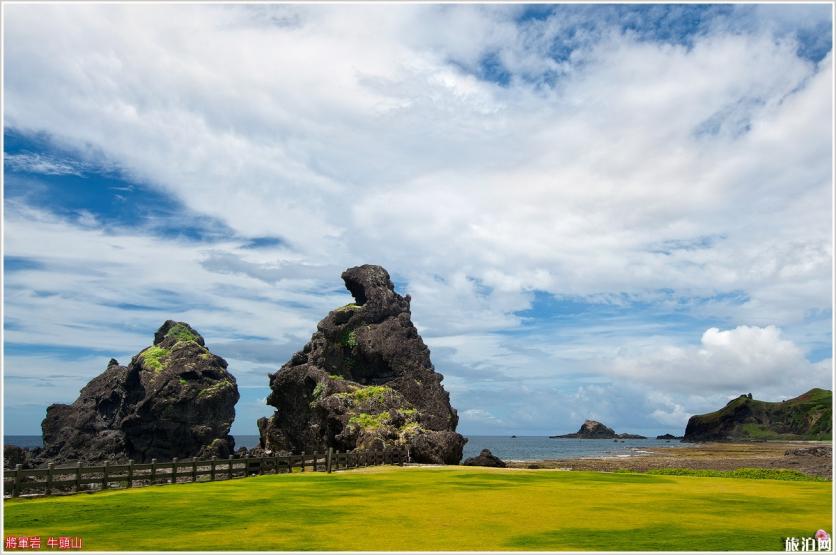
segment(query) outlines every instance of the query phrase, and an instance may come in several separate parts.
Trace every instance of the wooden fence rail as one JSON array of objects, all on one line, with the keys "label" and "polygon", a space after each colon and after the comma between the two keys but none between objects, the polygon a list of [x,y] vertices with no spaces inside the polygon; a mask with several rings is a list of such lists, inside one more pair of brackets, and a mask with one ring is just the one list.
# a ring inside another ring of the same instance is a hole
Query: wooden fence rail
[{"label": "wooden fence rail", "polygon": [[46,468],[23,469],[19,463],[14,469],[4,469],[3,492],[5,497],[16,497],[27,494],[79,493],[116,488],[128,488],[162,484],[224,480],[271,473],[293,473],[295,468],[304,473],[308,469],[315,472],[330,472],[360,467],[391,464],[403,466],[408,460],[407,450],[341,452],[330,449],[324,453],[319,453],[292,455],[219,459],[215,458],[199,460],[195,458],[160,462],[153,458],[150,463],[111,464],[107,461],[100,465],[86,466],[80,462],[75,465],[55,467],[51,462]]}]

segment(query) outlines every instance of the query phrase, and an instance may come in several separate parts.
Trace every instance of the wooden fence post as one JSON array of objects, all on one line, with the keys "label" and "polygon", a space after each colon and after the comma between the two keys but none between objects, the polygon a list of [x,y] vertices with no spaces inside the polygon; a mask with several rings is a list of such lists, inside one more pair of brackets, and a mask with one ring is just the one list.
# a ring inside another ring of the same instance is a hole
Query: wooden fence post
[{"label": "wooden fence post", "polygon": [[128,462],[127,488],[131,488],[132,487],[133,479],[133,462],[134,462],[131,458]]},{"label": "wooden fence post", "polygon": [[301,460],[301,472],[303,473],[305,472],[306,458],[306,452],[304,451],[302,451]]},{"label": "wooden fence post", "polygon": [[233,455],[229,455],[228,460],[228,479],[232,479],[233,475]]},{"label": "wooden fence post", "polygon": [[22,464],[16,464],[15,471],[15,479],[13,489],[13,497],[19,497],[21,489],[21,480]]},{"label": "wooden fence post", "polygon": [[103,464],[102,490],[103,489],[108,489],[109,471],[109,461],[105,460]]},{"label": "wooden fence post", "polygon": [[197,457],[192,456],[192,481],[196,483],[197,477]]},{"label": "wooden fence post", "polygon": [[152,457],[151,462],[150,479],[152,484],[156,484],[156,467],[157,459]]},{"label": "wooden fence post", "polygon": [[75,492],[79,492],[80,490],[81,468],[82,464],[80,460],[77,463],[75,477]]},{"label": "wooden fence post", "polygon": [[210,467],[210,481],[215,481],[216,456],[212,456],[211,458]]},{"label": "wooden fence post", "polygon": [[318,452],[314,450],[313,457],[313,462],[312,471],[315,472],[317,471],[318,457]]},{"label": "wooden fence post", "polygon": [[53,479],[53,475],[54,463],[48,463],[46,489],[45,494],[50,496],[51,492]]},{"label": "wooden fence post", "polygon": [[327,452],[326,455],[326,472],[331,474],[332,470],[332,464],[333,448],[329,447]]},{"label": "wooden fence post", "polygon": [[172,471],[171,482],[172,484],[176,484],[177,471],[177,463],[178,459],[179,458],[175,457],[172,460]]}]

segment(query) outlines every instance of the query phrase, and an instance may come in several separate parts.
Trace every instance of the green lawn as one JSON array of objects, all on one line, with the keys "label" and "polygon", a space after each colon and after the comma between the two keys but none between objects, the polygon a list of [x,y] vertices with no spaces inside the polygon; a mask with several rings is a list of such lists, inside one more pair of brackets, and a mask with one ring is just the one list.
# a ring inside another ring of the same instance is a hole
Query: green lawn
[{"label": "green lawn", "polygon": [[379,467],[331,474],[315,473],[272,475],[221,482],[159,486],[53,498],[5,501],[5,535],[80,536],[89,550],[566,550],[784,550],[783,536],[812,536],[819,527],[831,531],[831,483],[614,473],[511,470],[462,467],[416,468]]}]

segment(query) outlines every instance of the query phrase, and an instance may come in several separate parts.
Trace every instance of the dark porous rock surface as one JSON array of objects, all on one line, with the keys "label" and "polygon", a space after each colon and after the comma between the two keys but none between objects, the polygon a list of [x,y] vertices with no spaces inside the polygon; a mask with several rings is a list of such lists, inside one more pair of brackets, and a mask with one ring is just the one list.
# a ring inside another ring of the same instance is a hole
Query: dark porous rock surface
[{"label": "dark porous rock surface", "polygon": [[235,414],[234,407],[239,398],[236,380],[227,370],[227,362],[209,351],[199,333],[186,324],[169,320],[155,333],[154,344],[135,355],[126,367],[111,359],[104,372],[92,379],[81,391],[77,400],[70,405],[54,404],[49,407],[42,425],[44,448],[35,459],[37,463],[54,462],[120,460],[132,459],[139,462],[196,456],[201,457],[215,456],[226,457],[233,452],[234,440],[228,433]]},{"label": "dark porous rock surface", "polygon": [[19,447],[11,444],[3,445],[3,456],[4,468],[13,469],[16,465],[20,464],[22,468],[33,468],[33,461],[42,450],[40,447],[30,448]]},{"label": "dark porous rock surface", "polygon": [[276,372],[269,376],[271,391],[267,402],[277,409],[273,417],[258,420],[262,448],[272,452],[321,452],[329,448],[340,450],[379,450],[407,447],[412,461],[441,464],[459,464],[466,439],[455,431],[459,418],[441,384],[443,376],[435,371],[430,359],[430,353],[411,321],[410,297],[396,294],[388,272],[380,266],[364,265],[346,270],[341,276],[356,302],[331,311],[319,324],[310,341]]},{"label": "dark porous rock surface", "polygon": [[597,421],[591,420],[586,420],[580,428],[578,432],[569,434],[550,436],[550,438],[569,439],[648,439],[644,436],[625,433],[617,435],[613,429]]},{"label": "dark porous rock surface", "polygon": [[493,455],[489,449],[483,449],[478,456],[466,459],[462,464],[468,466],[500,467],[505,469],[506,463],[497,457]]},{"label": "dark porous rock surface", "polygon": [[804,456],[823,457],[832,458],[832,446],[815,446],[813,447],[790,449],[785,451],[785,456]]}]

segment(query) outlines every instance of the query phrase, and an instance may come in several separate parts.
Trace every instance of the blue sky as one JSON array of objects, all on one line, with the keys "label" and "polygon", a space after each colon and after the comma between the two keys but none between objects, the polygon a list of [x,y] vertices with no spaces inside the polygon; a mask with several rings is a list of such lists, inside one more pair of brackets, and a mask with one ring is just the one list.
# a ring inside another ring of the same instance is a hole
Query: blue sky
[{"label": "blue sky", "polygon": [[596,418],[619,430],[649,434],[681,431],[689,415],[710,410],[743,392],[774,400],[832,384],[832,62],[830,5],[214,5],[5,5],[4,182],[4,418],[6,434],[37,433],[47,405],[75,400],[78,390],[114,357],[123,362],[150,342],[157,327],[168,318],[187,321],[204,335],[211,349],[228,360],[242,392],[232,433],[255,434],[257,417],[269,414],[267,376],[304,345],[325,313],[351,299],[338,278],[343,268],[367,262],[387,267],[401,293],[412,295],[413,316],[468,434],[573,432],[585,418]]}]

